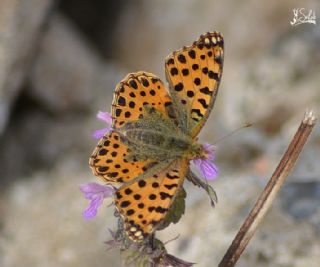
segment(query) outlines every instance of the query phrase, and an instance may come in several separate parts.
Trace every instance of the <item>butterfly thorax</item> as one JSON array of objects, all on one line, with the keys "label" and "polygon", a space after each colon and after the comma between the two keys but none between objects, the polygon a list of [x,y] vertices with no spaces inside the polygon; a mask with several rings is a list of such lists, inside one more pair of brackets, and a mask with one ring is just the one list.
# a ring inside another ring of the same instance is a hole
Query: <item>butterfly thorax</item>
[{"label": "butterfly thorax", "polygon": [[201,146],[192,138],[181,131],[171,119],[155,111],[153,111],[146,114],[146,116],[136,121],[130,122],[124,125],[119,131],[120,132],[124,142],[127,143],[130,148],[135,153],[130,156],[138,159],[147,159],[159,161],[184,157],[192,159],[198,156],[201,152]]}]

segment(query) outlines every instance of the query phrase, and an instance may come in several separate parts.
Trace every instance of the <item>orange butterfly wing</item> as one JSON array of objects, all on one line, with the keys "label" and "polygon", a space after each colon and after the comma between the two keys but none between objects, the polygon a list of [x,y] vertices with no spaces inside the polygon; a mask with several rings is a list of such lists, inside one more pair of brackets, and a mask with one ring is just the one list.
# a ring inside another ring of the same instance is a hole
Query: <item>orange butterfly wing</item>
[{"label": "orange butterfly wing", "polygon": [[174,52],[168,57],[165,62],[166,76],[170,86],[170,93],[174,103],[177,108],[179,114],[178,118],[180,118],[179,123],[185,132],[193,137],[197,135],[203,126],[207,119],[213,106],[218,90],[222,73],[223,65],[224,44],[222,35],[217,32],[208,32],[202,36],[190,46]]},{"label": "orange butterfly wing", "polygon": [[167,107],[172,105],[172,101],[162,81],[153,74],[145,72],[138,72],[136,73],[132,73],[128,75],[120,82],[116,88],[112,105],[113,127],[116,128],[120,127],[129,121],[133,121],[143,117],[144,109],[144,105],[148,104],[158,110],[167,115]]},{"label": "orange butterfly wing", "polygon": [[131,152],[127,145],[126,145],[121,141],[120,136],[117,132],[111,132],[100,140],[89,161],[89,165],[90,165],[94,174],[107,182],[116,183],[120,183],[127,182],[131,180],[144,172],[148,165],[152,161],[145,161],[141,162],[137,161],[130,161],[126,159],[129,153]]},{"label": "orange butterfly wing", "polygon": [[[138,72],[127,75],[117,86],[115,90],[112,106],[112,127],[116,129],[131,121],[137,120],[143,117],[144,113],[144,105],[147,104],[168,116],[173,116],[172,106],[172,102],[162,81],[153,74],[144,72]],[[122,142],[120,136],[115,130],[101,138],[89,161],[89,164],[94,174],[99,177],[108,182],[118,183],[127,182],[135,178],[140,174],[144,173],[151,161],[149,160],[143,161],[129,160],[126,158],[131,151],[126,144]]]},{"label": "orange butterfly wing", "polygon": [[116,191],[115,198],[116,206],[124,220],[125,229],[128,237],[134,241],[140,241],[145,239],[149,235],[155,231],[165,217],[178,192],[181,188],[185,176],[188,168],[188,160],[182,159],[173,162],[159,173],[150,177],[140,180],[128,185],[124,185]]}]

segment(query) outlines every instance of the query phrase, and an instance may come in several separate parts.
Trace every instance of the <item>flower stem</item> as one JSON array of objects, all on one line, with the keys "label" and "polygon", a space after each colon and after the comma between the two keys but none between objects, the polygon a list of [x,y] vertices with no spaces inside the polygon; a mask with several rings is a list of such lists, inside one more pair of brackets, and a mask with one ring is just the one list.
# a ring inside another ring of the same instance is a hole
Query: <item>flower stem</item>
[{"label": "flower stem", "polygon": [[236,263],[252,237],[260,223],[261,223],[266,213],[269,209],[281,187],[284,183],[289,173],[292,169],[308,138],[311,133],[313,128],[316,123],[316,118],[312,111],[307,111],[299,127],[290,144],[265,188],[258,199],[253,208],[247,217],[226,253],[217,267],[233,267]]}]

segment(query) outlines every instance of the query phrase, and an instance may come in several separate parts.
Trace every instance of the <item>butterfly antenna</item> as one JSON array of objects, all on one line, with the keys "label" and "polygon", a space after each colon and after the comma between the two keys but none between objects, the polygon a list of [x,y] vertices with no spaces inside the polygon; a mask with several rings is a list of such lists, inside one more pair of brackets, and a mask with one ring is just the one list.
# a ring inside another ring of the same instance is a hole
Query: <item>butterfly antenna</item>
[{"label": "butterfly antenna", "polygon": [[167,244],[176,240],[180,237],[180,234],[178,234],[178,235],[171,239],[165,242],[164,241],[164,245],[168,245]]},{"label": "butterfly antenna", "polygon": [[214,145],[220,142],[236,133],[241,130],[245,128],[251,127],[253,124],[254,123],[249,123],[249,122],[245,124],[244,125],[239,127],[227,134],[223,136],[216,140],[213,144]]}]

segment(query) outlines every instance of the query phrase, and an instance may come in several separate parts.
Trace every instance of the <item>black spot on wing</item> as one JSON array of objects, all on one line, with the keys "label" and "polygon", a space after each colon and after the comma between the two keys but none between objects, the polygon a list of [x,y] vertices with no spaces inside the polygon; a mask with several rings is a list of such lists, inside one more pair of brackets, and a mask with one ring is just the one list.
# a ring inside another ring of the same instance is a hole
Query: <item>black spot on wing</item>
[{"label": "black spot on wing", "polygon": [[182,83],[181,82],[179,83],[177,85],[176,84],[174,88],[175,90],[176,91],[182,91],[184,87]]},{"label": "black spot on wing", "polygon": [[121,96],[119,97],[117,103],[118,101],[118,105],[122,106],[126,106],[126,101],[124,97]]},{"label": "black spot on wing", "polygon": [[160,196],[161,200],[164,200],[168,198],[171,199],[173,196],[165,192],[160,192]]},{"label": "black spot on wing", "polygon": [[205,88],[200,89],[200,93],[201,92],[207,95],[212,95],[213,92],[208,89],[210,88],[207,87],[203,87]]},{"label": "black spot on wing", "polygon": [[209,71],[208,75],[210,79],[215,79],[213,80],[219,81],[218,73],[212,72],[214,71]]},{"label": "black spot on wing", "polygon": [[183,54],[179,54],[178,57],[178,61],[181,63],[186,63],[186,59],[184,55]]},{"label": "black spot on wing", "polygon": [[174,68],[171,68],[170,73],[172,76],[178,75],[178,69],[176,67],[172,67]]},{"label": "black spot on wing", "polygon": [[129,80],[128,84],[130,84],[128,85],[134,89],[137,89],[138,88],[137,84],[135,80],[131,79],[132,80]]},{"label": "black spot on wing", "polygon": [[199,117],[203,117],[203,115],[200,111],[199,109],[192,109],[192,113],[194,113],[198,115]]},{"label": "black spot on wing", "polygon": [[131,203],[130,201],[123,201],[120,203],[120,207],[123,208],[125,208],[129,206]]},{"label": "black spot on wing", "polygon": [[163,186],[170,190],[176,187],[178,187],[178,184],[174,183],[175,184],[167,184]]},{"label": "black spot on wing", "polygon": [[189,58],[195,59],[196,55],[196,52],[194,50],[190,50],[188,53],[188,55],[191,57]]},{"label": "black spot on wing", "polygon": [[198,99],[198,101],[202,106],[203,108],[207,109],[208,107],[207,103],[206,103],[205,99]]},{"label": "black spot on wing", "polygon": [[171,58],[167,61],[167,65],[173,65],[174,64],[174,60],[175,59]]},{"label": "black spot on wing", "polygon": [[187,69],[182,69],[182,72],[183,76],[188,76],[189,74],[189,70]]}]

